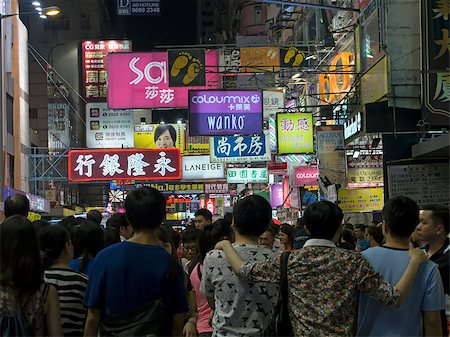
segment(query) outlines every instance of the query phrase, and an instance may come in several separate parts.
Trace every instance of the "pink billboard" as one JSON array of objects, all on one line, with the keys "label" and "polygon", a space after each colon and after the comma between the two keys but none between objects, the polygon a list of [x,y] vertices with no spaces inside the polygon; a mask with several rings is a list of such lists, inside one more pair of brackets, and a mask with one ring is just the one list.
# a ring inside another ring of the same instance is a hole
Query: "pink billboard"
[{"label": "pink billboard", "polygon": [[[108,55],[108,108],[113,109],[156,108],[167,108],[188,107],[188,90],[193,89],[215,89],[220,88],[221,83],[220,76],[217,71],[218,63],[218,54],[217,50],[207,50],[205,53],[206,86],[196,87],[169,87],[169,75],[181,70],[183,65],[189,67],[189,64],[184,62],[174,67],[177,64],[175,59],[174,65],[169,69],[168,57],[166,52],[115,53]],[[195,76],[195,67],[192,67],[194,73],[190,75]]]},{"label": "pink billboard", "polygon": [[307,185],[311,186],[318,185],[318,170],[317,166],[302,166],[298,167],[294,167],[294,186],[302,186]]}]

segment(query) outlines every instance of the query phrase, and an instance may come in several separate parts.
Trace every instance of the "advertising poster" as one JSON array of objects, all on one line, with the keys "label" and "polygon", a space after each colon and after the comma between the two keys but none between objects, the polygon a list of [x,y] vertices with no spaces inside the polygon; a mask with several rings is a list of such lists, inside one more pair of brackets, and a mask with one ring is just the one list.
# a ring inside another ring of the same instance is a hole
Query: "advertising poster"
[{"label": "advertising poster", "polygon": [[248,47],[246,48],[240,48],[241,72],[261,73],[268,72],[276,72],[280,71],[280,52],[278,47]]},{"label": "advertising poster", "polygon": [[220,66],[219,71],[222,73],[233,73],[240,72],[241,61],[240,58],[240,49],[238,48],[223,48],[219,49],[219,62]]},{"label": "advertising poster", "polygon": [[301,187],[306,185],[311,186],[313,185],[318,186],[318,181],[319,175],[317,166],[296,166],[289,168],[290,178],[290,187]]},{"label": "advertising poster", "polygon": [[205,49],[178,49],[176,50],[168,50],[169,78],[169,87],[181,87],[202,86],[206,86],[205,57]]},{"label": "advertising poster", "polygon": [[246,136],[230,136],[214,137],[210,138],[210,147],[212,150],[210,154],[212,162],[246,162],[269,161],[271,160],[271,154],[268,134],[262,134],[264,135]]},{"label": "advertising poster", "polygon": [[361,187],[376,187],[383,186],[383,168],[348,168],[347,174],[348,188]]},{"label": "advertising poster", "polygon": [[384,203],[384,199],[383,188],[361,188],[357,189],[338,189],[338,196],[339,206],[343,212],[369,212],[382,210]]},{"label": "advertising poster", "polygon": [[186,124],[160,124],[150,124],[134,125],[134,147],[141,149],[170,148],[178,148],[182,152],[185,146],[185,134]]},{"label": "advertising poster", "polygon": [[270,205],[274,208],[283,205],[284,197],[283,191],[283,187],[282,183],[278,183],[270,186]]},{"label": "advertising poster", "polygon": [[90,103],[86,104],[86,144],[88,148],[134,148],[133,127],[133,112],[130,110],[108,110],[106,101],[103,103]]},{"label": "advertising poster", "polygon": [[268,119],[271,114],[276,114],[284,109],[285,101],[285,94],[283,90],[263,90],[263,113],[264,119]]},{"label": "advertising poster", "polygon": [[299,154],[312,153],[314,152],[313,133],[313,128],[312,113],[282,113],[277,115],[277,134],[278,154]]},{"label": "advertising poster", "polygon": [[345,180],[346,168],[346,158],[344,148],[344,134],[342,126],[322,126],[317,128],[316,134],[317,156],[318,160],[319,174],[322,179],[326,178],[333,184],[337,183],[343,185]]},{"label": "advertising poster", "polygon": [[210,156],[182,156],[182,180],[193,180],[216,179],[225,179],[225,171],[224,164],[220,163],[210,163]]},{"label": "advertising poster", "polygon": [[191,90],[189,93],[189,134],[192,136],[212,136],[223,135],[246,134],[262,134],[262,118],[263,100],[261,91],[217,91],[213,90],[197,91]]},{"label": "advertising poster", "polygon": [[83,41],[81,45],[82,53],[82,72],[83,94],[87,102],[106,102],[108,94],[107,73],[107,57],[108,53],[121,52],[132,52],[132,42],[128,40],[105,40],[103,41]]},{"label": "advertising poster", "polygon": [[71,147],[70,136],[70,129],[69,108],[68,104],[64,103],[48,103],[48,147],[51,149],[62,149]]},{"label": "advertising poster", "polygon": [[126,16],[159,16],[161,12],[160,0],[117,0],[117,15]]},{"label": "advertising poster", "polygon": [[[217,50],[205,50],[206,86],[202,87],[169,87],[169,75],[170,69],[166,52],[113,53],[108,55],[108,83],[109,87],[108,106],[111,109],[154,108],[179,108],[188,106],[188,89],[215,89],[220,87],[221,83],[221,75],[217,73],[218,59],[218,54]],[[187,71],[182,68],[180,72]],[[187,63],[185,67],[189,67]]]},{"label": "advertising poster", "polygon": [[179,149],[173,148],[168,149],[108,149],[102,150],[98,149],[88,150],[70,150],[68,153],[68,175],[69,181],[92,181],[124,179],[143,180],[176,180],[181,178],[181,158]]},{"label": "advertising poster", "polygon": [[285,68],[286,67],[296,67],[301,66],[306,57],[305,52],[296,47],[292,46],[288,47],[286,47],[280,48],[280,59],[281,67]]}]

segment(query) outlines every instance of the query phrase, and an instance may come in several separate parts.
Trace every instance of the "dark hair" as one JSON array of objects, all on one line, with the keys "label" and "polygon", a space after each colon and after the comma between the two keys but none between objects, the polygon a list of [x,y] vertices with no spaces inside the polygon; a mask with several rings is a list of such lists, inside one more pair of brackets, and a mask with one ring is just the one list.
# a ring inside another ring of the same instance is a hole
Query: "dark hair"
[{"label": "dark hair", "polygon": [[427,205],[422,208],[422,209],[427,211],[431,211],[432,213],[432,218],[434,225],[442,224],[444,227],[445,234],[448,235],[449,233],[449,208],[444,206],[438,205]]},{"label": "dark hair", "polygon": [[206,219],[205,220],[212,222],[212,214],[209,210],[205,208],[200,208],[202,209],[198,209],[194,214],[194,216],[202,216]]},{"label": "dark hair", "polygon": [[165,223],[165,224],[160,225],[170,234],[173,244],[174,250],[178,250],[179,247],[181,242],[181,237],[180,233],[173,228],[170,224]]},{"label": "dark hair", "polygon": [[342,239],[346,242],[351,243],[355,243],[355,239],[351,231],[347,229],[343,229],[341,233],[341,239]]},{"label": "dark hair", "polygon": [[228,220],[224,219],[218,219],[212,224],[207,225],[203,229],[199,231],[197,243],[198,244],[199,256],[200,260],[202,263],[206,255],[209,251],[213,249],[217,242],[226,238],[230,239],[231,233],[231,224]]},{"label": "dark hair", "polygon": [[57,224],[64,227],[71,233],[73,229],[78,223],[76,222],[76,218],[73,216],[68,216],[64,218]]},{"label": "dark hair", "polygon": [[176,144],[176,140],[177,136],[175,128],[172,125],[168,124],[159,124],[156,128],[154,132],[154,141],[156,142],[160,135],[166,131],[169,131],[170,136],[173,141],[174,144]]},{"label": "dark hair", "polygon": [[13,286],[17,292],[19,301],[25,300],[29,295],[34,293],[39,290],[43,277],[43,270],[38,241],[36,232],[30,221],[21,215],[14,215],[7,218],[0,226],[0,282],[3,287]]},{"label": "dark hair", "polygon": [[296,222],[295,229],[299,229],[304,228],[304,222],[303,218],[298,218]]},{"label": "dark hair", "polygon": [[78,237],[80,241],[81,262],[79,269],[80,272],[85,272],[90,259],[95,257],[98,252],[104,248],[104,236],[102,227],[98,224],[89,220],[84,224],[80,225],[78,232]]},{"label": "dark hair", "polygon": [[26,217],[28,216],[28,213],[30,209],[29,199],[24,195],[20,194],[16,194],[18,195],[10,196],[5,200],[4,205],[4,210],[5,218],[7,218],[14,215],[20,215]]},{"label": "dark hair", "polygon": [[73,246],[74,254],[73,254],[75,258],[81,256],[83,246],[82,241],[83,243],[83,240],[81,236],[80,225],[76,224],[72,229],[71,233],[70,231],[70,235],[71,241]]},{"label": "dark hair", "polygon": [[276,234],[276,232],[274,226],[277,226],[275,225],[270,224],[266,227],[265,232],[267,231],[271,233],[274,238],[275,238]]},{"label": "dark hair", "polygon": [[97,210],[90,210],[87,214],[86,219],[94,222],[100,225],[102,221],[102,213]]},{"label": "dark hair", "polygon": [[359,229],[357,230],[366,231],[364,230],[368,227],[366,225],[362,224],[356,224],[354,227],[354,229]]},{"label": "dark hair", "polygon": [[62,252],[65,248],[66,243],[70,241],[70,235],[66,228],[60,225],[55,225],[46,227],[41,231],[39,236],[40,240],[41,249],[43,258],[44,268],[47,269],[60,257]]},{"label": "dark hair", "polygon": [[113,214],[106,222],[106,227],[112,227],[116,229],[119,234],[120,234],[120,228],[123,227],[127,228],[129,224],[126,215],[123,213],[115,213],[117,214]]},{"label": "dark hair", "polygon": [[293,234],[294,236],[294,227],[288,224],[282,224],[280,227],[280,232],[282,232],[288,236],[288,243],[290,247],[293,247],[293,243],[294,239]]},{"label": "dark hair", "polygon": [[32,222],[33,227],[34,227],[37,234],[39,237],[39,233],[45,228],[49,226],[50,226],[50,224],[49,222],[45,220],[40,219]]},{"label": "dark hair", "polygon": [[231,212],[227,212],[227,214],[226,212],[223,218],[229,222],[231,225],[232,221],[232,214]]},{"label": "dark hair", "polygon": [[384,239],[384,237],[381,228],[372,226],[370,226],[366,228],[368,234],[371,235],[378,245],[382,244]]},{"label": "dark hair", "polygon": [[121,242],[120,236],[118,231],[117,231],[115,227],[111,226],[107,226],[107,227],[103,229],[104,239],[104,248],[116,243]]},{"label": "dark hair", "polygon": [[163,243],[167,243],[171,244],[172,250],[172,256],[176,258],[177,258],[177,253],[171,236],[169,231],[165,228],[162,226],[160,226],[157,233],[158,239],[160,241]]},{"label": "dark hair", "polygon": [[272,210],[268,201],[264,198],[258,195],[250,195],[239,201],[233,208],[233,223],[239,234],[251,236],[260,236],[266,229],[269,224],[272,217]]},{"label": "dark hair", "polygon": [[343,211],[336,205],[329,201],[322,200],[311,205],[305,211],[303,218],[305,221],[305,225],[310,234],[310,238],[314,238],[331,240],[335,235],[339,228],[343,219]]},{"label": "dark hair", "polygon": [[389,199],[383,208],[382,213],[383,218],[390,232],[395,236],[403,238],[408,237],[413,233],[415,228],[419,222],[419,206],[411,199],[404,196],[398,196],[391,199]]},{"label": "dark hair", "polygon": [[136,232],[145,229],[154,229],[160,226],[166,214],[166,200],[162,193],[154,188],[148,187],[144,187],[131,191],[127,196],[125,202],[126,216]]},{"label": "dark hair", "polygon": [[187,228],[182,234],[181,241],[185,244],[189,242],[197,242],[197,239],[199,234],[199,230],[195,228]]},{"label": "dark hair", "polygon": [[344,223],[343,228],[343,229],[347,229],[351,231],[353,231],[355,227],[354,228],[353,224],[349,223]]}]

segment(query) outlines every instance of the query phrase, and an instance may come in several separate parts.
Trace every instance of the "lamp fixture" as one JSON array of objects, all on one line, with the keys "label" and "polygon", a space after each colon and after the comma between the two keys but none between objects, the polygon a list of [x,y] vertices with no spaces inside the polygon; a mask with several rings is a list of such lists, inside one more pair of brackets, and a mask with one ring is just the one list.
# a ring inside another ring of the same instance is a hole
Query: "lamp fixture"
[{"label": "lamp fixture", "polygon": [[294,74],[291,78],[291,79],[295,79],[300,77],[302,75],[299,73]]},{"label": "lamp fixture", "polygon": [[47,16],[53,16],[58,15],[61,11],[59,7],[55,6],[51,6],[43,8],[43,14]]},{"label": "lamp fixture", "polygon": [[41,5],[40,2],[36,1],[32,2],[32,5],[35,6],[40,6]]},{"label": "lamp fixture", "polygon": [[[59,7],[55,6],[48,6],[50,7],[46,7],[42,8],[42,12],[37,9],[36,9],[41,18],[45,18],[48,16],[54,16],[59,15],[61,11]],[[4,14],[5,15],[0,14],[0,20],[14,16],[25,15],[35,14],[37,12],[18,12],[20,13]]]}]

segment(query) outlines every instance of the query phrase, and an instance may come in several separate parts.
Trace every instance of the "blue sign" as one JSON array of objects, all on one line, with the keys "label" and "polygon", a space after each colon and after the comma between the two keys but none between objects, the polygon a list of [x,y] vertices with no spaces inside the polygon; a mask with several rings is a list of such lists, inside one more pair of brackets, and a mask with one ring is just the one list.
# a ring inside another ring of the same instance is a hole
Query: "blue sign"
[{"label": "blue sign", "polygon": [[228,136],[214,137],[210,139],[211,155],[211,162],[228,162],[269,161],[271,160],[269,139],[267,134],[262,135],[246,136]]}]

